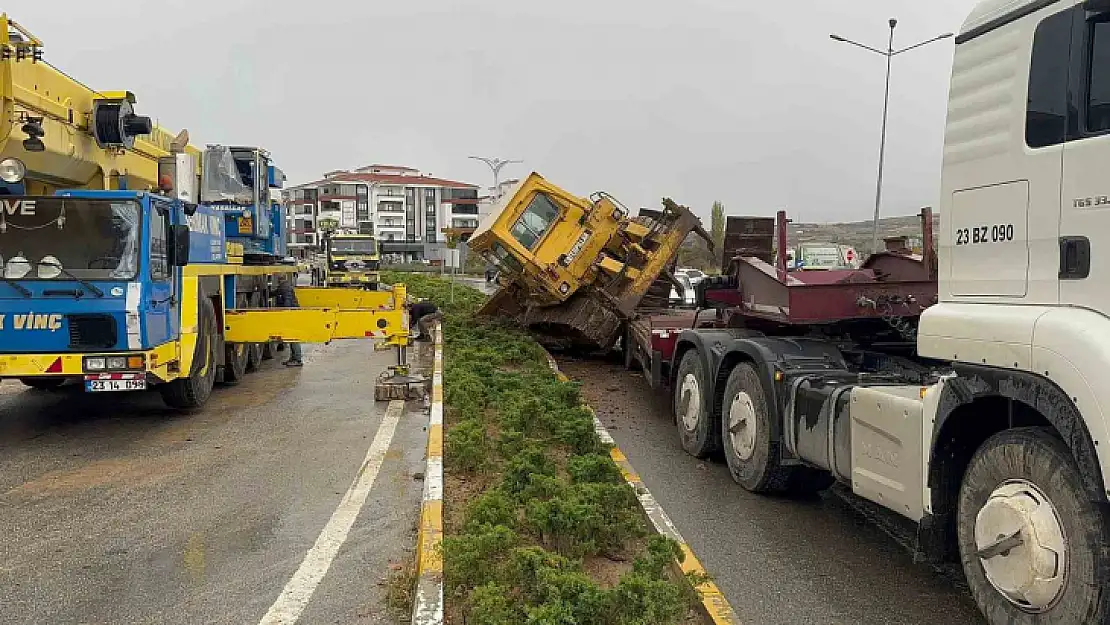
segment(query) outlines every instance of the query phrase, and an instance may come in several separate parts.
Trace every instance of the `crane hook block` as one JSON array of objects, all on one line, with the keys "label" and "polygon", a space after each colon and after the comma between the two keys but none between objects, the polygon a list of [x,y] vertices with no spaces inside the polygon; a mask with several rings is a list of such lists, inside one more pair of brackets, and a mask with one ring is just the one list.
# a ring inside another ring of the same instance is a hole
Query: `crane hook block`
[{"label": "crane hook block", "polygon": [[111,98],[94,100],[93,117],[93,133],[98,145],[103,149],[112,148],[122,148],[131,149],[134,145],[135,137],[150,134],[154,128],[150,117],[135,115],[132,101],[126,98]]}]

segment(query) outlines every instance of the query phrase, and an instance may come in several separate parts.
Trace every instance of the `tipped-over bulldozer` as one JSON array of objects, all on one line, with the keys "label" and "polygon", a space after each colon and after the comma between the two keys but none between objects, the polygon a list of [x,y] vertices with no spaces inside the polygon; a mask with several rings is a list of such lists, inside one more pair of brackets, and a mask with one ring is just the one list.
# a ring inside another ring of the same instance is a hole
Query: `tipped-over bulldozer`
[{"label": "tipped-over bulldozer", "polygon": [[671,287],[683,289],[670,271],[681,244],[692,231],[712,244],[699,219],[688,209],[664,198],[662,211],[641,209],[638,217],[633,215],[610,195],[600,191],[587,198],[576,197],[533,172],[502,199],[469,240],[469,248],[497,267],[499,288],[479,313],[509,317],[538,336],[544,343],[603,350],[614,345],[624,323],[642,306],[666,306]]}]

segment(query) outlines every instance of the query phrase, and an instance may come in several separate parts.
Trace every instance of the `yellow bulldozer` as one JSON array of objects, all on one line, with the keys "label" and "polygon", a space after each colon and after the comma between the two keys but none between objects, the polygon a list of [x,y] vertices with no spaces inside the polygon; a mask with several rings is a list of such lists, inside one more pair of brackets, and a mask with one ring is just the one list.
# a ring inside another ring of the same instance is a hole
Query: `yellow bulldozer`
[{"label": "yellow bulldozer", "polygon": [[712,244],[699,219],[688,209],[664,198],[662,210],[641,209],[637,217],[604,191],[583,199],[550,183],[537,173],[531,173],[506,194],[479,226],[467,245],[498,269],[498,289],[479,314],[507,316],[528,329],[546,343],[569,347],[607,349],[615,343],[623,325],[642,306],[665,307],[672,286],[682,288],[670,271],[680,246],[692,231]]}]

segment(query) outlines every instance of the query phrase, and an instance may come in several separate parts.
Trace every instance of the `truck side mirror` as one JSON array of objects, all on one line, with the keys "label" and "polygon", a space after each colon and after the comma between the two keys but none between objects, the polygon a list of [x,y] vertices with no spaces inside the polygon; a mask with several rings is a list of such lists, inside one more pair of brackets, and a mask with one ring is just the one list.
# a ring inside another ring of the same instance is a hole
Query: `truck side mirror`
[{"label": "truck side mirror", "polygon": [[190,231],[188,225],[170,225],[171,243],[171,262],[174,267],[183,267],[189,263],[190,253]]}]

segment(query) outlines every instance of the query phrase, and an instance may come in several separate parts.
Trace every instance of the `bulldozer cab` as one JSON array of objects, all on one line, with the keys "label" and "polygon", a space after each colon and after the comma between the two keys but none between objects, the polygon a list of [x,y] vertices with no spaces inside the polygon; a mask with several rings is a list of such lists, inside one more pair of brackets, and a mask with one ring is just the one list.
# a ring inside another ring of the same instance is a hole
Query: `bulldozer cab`
[{"label": "bulldozer cab", "polygon": [[470,239],[468,246],[498,268],[503,282],[525,282],[534,298],[549,303],[563,302],[583,284],[590,282],[596,259],[621,225],[624,213],[608,197],[600,197],[596,201],[577,197],[552,184],[533,172],[503,198]]}]

